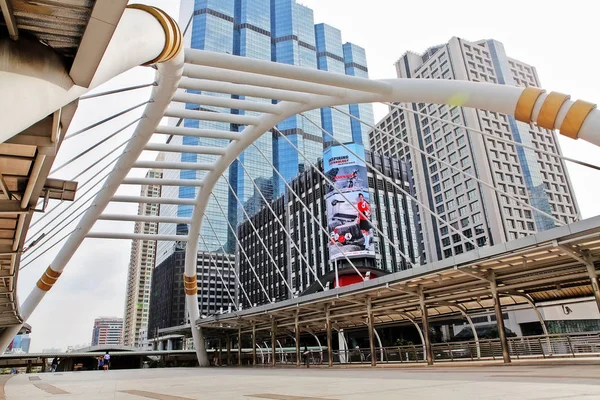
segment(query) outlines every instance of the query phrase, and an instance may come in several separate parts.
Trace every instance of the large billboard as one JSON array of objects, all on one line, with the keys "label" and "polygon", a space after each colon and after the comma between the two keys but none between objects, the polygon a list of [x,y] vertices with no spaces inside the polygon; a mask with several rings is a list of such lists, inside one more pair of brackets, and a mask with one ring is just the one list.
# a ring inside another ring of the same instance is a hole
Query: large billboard
[{"label": "large billboard", "polygon": [[364,160],[364,149],[362,145],[353,143],[345,145],[348,149],[340,145],[330,147],[324,151],[324,173],[334,184],[327,184],[325,198],[327,205],[327,218],[330,237],[329,244],[330,260],[361,257],[375,257],[375,248],[371,223],[371,208],[366,165],[354,153]]}]

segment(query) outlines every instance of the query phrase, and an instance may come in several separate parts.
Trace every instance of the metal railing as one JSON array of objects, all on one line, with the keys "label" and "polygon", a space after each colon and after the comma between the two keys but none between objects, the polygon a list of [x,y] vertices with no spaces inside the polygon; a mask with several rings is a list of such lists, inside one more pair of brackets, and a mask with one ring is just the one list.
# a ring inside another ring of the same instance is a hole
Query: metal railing
[{"label": "metal railing", "polygon": [[[582,333],[558,334],[508,338],[508,342],[511,358],[516,359],[562,357],[600,357],[600,332],[585,332]],[[432,350],[435,362],[469,361],[502,360],[502,347],[499,339],[485,339],[487,340],[436,343],[432,343]],[[424,345],[420,344],[375,348],[376,363],[425,363]],[[356,348],[354,349],[332,351],[333,364],[371,364],[372,355],[370,348]],[[322,351],[315,350],[305,353],[301,351],[301,365],[328,365],[328,352],[325,347]],[[278,349],[276,353],[276,365],[296,365],[296,352],[287,348],[284,350]],[[271,364],[271,356],[270,352],[256,359],[259,364]]]}]

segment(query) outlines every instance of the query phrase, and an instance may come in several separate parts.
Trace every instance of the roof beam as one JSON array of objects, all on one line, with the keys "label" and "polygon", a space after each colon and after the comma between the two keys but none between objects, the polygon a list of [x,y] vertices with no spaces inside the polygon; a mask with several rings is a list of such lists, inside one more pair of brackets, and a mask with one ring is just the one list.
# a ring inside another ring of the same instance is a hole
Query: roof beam
[{"label": "roof beam", "polygon": [[19,38],[19,34],[17,25],[12,8],[11,3],[10,5],[10,0],[0,0],[0,8],[2,11],[9,33],[10,39],[17,41]]},{"label": "roof beam", "polygon": [[0,200],[0,215],[13,214],[26,214],[30,210],[21,208],[21,202],[18,200]]},{"label": "roof beam", "polygon": [[69,73],[75,84],[84,87],[89,87],[96,73],[96,71],[112,37],[119,21],[127,5],[128,0],[114,0],[110,1],[96,1]]}]

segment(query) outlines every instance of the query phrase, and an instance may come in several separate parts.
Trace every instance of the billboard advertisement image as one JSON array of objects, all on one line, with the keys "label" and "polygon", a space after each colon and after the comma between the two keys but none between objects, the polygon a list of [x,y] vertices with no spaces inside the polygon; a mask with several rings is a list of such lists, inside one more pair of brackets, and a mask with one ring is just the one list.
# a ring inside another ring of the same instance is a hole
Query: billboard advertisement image
[{"label": "billboard advertisement image", "polygon": [[366,166],[364,162],[358,159],[352,152],[364,159],[364,146],[355,143],[345,145],[350,151],[340,145],[330,147],[324,151],[324,173],[334,184],[328,184],[325,196],[327,207],[327,219],[330,238],[329,242],[330,260],[361,257],[375,257],[375,248],[371,223],[371,209]]}]

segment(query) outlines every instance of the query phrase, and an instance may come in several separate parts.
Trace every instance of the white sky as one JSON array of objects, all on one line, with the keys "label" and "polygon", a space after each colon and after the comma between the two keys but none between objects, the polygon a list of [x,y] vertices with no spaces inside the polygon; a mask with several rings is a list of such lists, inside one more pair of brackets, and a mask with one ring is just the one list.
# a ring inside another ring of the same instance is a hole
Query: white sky
[{"label": "white sky", "polygon": [[[600,74],[596,73],[600,61],[595,50],[597,43],[597,14],[589,1],[575,0],[568,2],[530,0],[491,2],[476,0],[409,2],[394,0],[305,0],[301,2],[315,10],[315,23],[324,22],[341,29],[344,41],[353,42],[366,48],[371,78],[395,78],[393,63],[407,50],[420,53],[431,46],[447,42],[454,35],[468,40],[493,39],[503,42],[508,56],[536,66],[544,89],[568,93],[573,97],[595,102],[600,102]],[[28,321],[33,327],[31,351],[90,343],[93,321],[97,316],[123,316],[126,279],[130,248],[130,241],[109,241],[93,239],[85,241],[73,258],[57,283]],[[97,100],[82,101],[71,127],[72,132],[148,99],[149,90],[141,90]],[[600,190],[596,184],[599,173],[569,164],[569,171],[584,219],[600,213],[600,206],[597,202]],[[105,137],[141,115],[141,110],[137,110],[64,143],[55,166],[60,165],[88,146]],[[55,254],[55,248],[20,272],[18,297],[23,301]],[[128,138],[133,130],[129,129],[108,142],[82,161],[60,171],[57,177],[69,179],[109,150]],[[600,160],[600,149],[584,142],[561,139],[561,145],[565,156],[596,163]],[[139,67],[120,76],[97,90],[100,91],[152,82],[153,69]],[[179,0],[146,0],[141,2],[159,6],[178,20]],[[96,225],[95,230],[117,229],[132,232],[133,224],[117,225],[106,223]],[[137,205],[120,206],[119,212],[137,213]],[[133,186],[119,192],[139,196],[139,187]],[[386,107],[376,107],[376,120],[386,114]],[[82,182],[92,176],[88,174],[78,179]],[[42,224],[29,231],[33,235]],[[136,170],[135,175],[144,175],[144,171]],[[146,154],[145,158],[153,158],[154,154]]]}]

